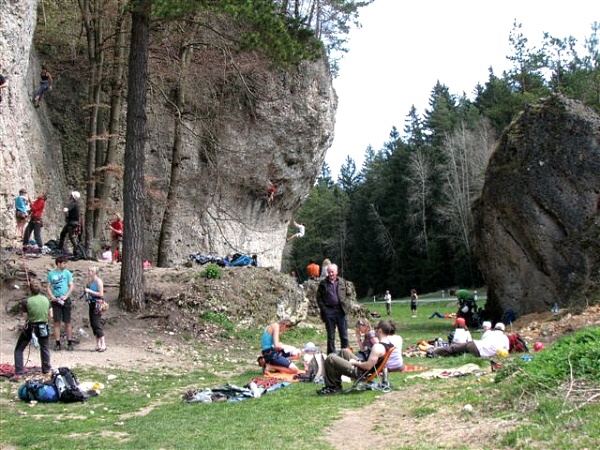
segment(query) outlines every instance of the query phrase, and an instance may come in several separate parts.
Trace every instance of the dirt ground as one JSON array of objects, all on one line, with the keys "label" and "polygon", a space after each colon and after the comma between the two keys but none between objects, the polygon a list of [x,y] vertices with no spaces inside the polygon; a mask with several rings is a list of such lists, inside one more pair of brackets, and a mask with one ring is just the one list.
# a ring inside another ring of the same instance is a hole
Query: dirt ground
[{"label": "dirt ground", "polygon": [[[198,305],[200,293],[191,294],[184,280],[190,270],[151,268],[145,272],[146,284],[151,286],[147,308],[142,314],[132,315],[119,309],[116,302],[120,272],[120,266],[102,266],[101,275],[105,284],[106,299],[111,306],[105,316],[105,330],[108,349],[105,353],[94,352],[94,337],[85,338],[77,332],[81,328],[91,335],[87,317],[87,306],[83,300],[75,300],[73,320],[73,328],[80,341],[74,352],[52,352],[52,367],[67,366],[74,368],[81,366],[93,366],[105,369],[118,368],[141,370],[164,367],[170,370],[186,370],[193,366],[201,367],[205,358],[188,344],[190,337],[202,339],[219,332],[205,324],[199,327],[196,310],[185,305]],[[371,406],[362,410],[349,410],[325,432],[323,438],[336,448],[350,450],[368,447],[379,448],[468,448],[472,449],[503,448],[492,444],[514,426],[509,421],[491,420],[474,413],[465,413],[459,401],[454,407],[442,407],[421,417],[413,412],[437,394],[417,384],[409,389],[403,389],[379,396]],[[4,253],[2,259],[4,273],[11,275],[0,287],[0,299],[3,309],[0,320],[0,363],[12,363],[14,347],[18,333],[16,316],[11,312],[19,300],[27,296],[27,277],[45,278],[46,272],[54,267],[54,261],[49,255],[31,259]],[[580,315],[543,313],[520,318],[508,331],[517,331],[529,342],[539,341],[548,342],[582,327],[600,324],[600,306],[593,306]],[[277,282],[272,271],[239,272],[228,281],[221,281],[224,291],[232,290],[231,283],[237,282],[241,284],[233,289],[248,289],[249,284],[264,293]],[[215,342],[237,359],[243,369],[256,366],[255,358],[250,358],[233,342]],[[87,268],[94,263],[87,261],[75,261],[68,264],[75,277],[77,299],[86,280]],[[36,349],[29,356],[28,365],[39,365],[39,354]],[[461,381],[449,379],[448,390]],[[240,321],[244,321],[244,309],[239,309]],[[233,292],[229,301],[242,297]],[[451,428],[447,426],[450,416],[454,420]],[[266,319],[257,317],[257,323]]]}]

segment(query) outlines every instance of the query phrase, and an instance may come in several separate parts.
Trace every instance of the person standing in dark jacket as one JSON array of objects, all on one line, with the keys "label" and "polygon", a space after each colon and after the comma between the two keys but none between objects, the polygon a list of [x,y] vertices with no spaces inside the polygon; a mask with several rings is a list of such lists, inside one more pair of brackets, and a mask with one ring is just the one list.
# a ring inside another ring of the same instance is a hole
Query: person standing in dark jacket
[{"label": "person standing in dark jacket", "polygon": [[80,218],[80,209],[79,205],[80,193],[74,190],[70,195],[68,206],[63,210],[66,214],[66,223],[61,232],[60,235],[58,247],[61,251],[65,252],[65,239],[67,235],[73,247],[73,252],[74,254],[78,243],[75,238]]},{"label": "person standing in dark jacket", "polygon": [[317,302],[320,312],[321,318],[325,324],[327,335],[327,354],[335,353],[335,335],[337,327],[340,338],[341,349],[349,348],[347,314],[351,308],[350,292],[348,288],[346,280],[338,277],[338,268],[336,264],[331,264],[327,270],[328,276],[319,283],[317,294]]}]

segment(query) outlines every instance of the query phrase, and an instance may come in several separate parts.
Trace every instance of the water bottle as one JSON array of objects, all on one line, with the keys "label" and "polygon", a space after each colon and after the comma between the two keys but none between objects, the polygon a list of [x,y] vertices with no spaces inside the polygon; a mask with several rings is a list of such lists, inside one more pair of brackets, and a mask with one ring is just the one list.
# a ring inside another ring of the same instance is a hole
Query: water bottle
[{"label": "water bottle", "polygon": [[39,342],[37,337],[35,333],[32,332],[31,341],[32,342],[34,347],[37,348],[39,348]]},{"label": "water bottle", "polygon": [[78,332],[81,336],[85,338],[89,338],[90,337],[89,333],[82,328],[81,327],[78,331]]}]

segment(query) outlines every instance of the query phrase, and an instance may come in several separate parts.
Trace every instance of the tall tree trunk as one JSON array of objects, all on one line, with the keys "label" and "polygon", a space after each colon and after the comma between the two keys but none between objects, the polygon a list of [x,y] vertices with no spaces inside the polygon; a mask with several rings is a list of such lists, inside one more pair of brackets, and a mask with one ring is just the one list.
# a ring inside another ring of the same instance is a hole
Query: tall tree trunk
[{"label": "tall tree trunk", "polygon": [[95,251],[93,229],[95,203],[95,176],[96,162],[98,158],[99,114],[104,57],[102,21],[104,0],[91,1],[87,0],[80,0],[79,4],[86,33],[88,48],[88,57],[91,67],[91,72],[88,89],[88,109],[90,113],[88,127],[88,145],[86,175],[87,182],[86,187],[86,205],[84,235],[86,249],[89,255],[91,248]]},{"label": "tall tree trunk", "polygon": [[172,150],[170,180],[164,213],[159,238],[159,243],[157,263],[159,267],[168,267],[168,257],[171,253],[172,241],[172,233],[175,222],[175,217],[177,213],[177,195],[181,182],[181,160],[182,138],[182,111],[185,106],[185,100],[184,87],[182,81],[185,77],[191,51],[191,47],[184,44],[181,48],[179,54],[180,70],[176,92],[174,119],[174,138]]},{"label": "tall tree trunk", "polygon": [[150,16],[152,5],[152,0],[138,0],[132,2],[132,28],[129,61],[129,76],[127,102],[127,126],[124,164],[125,168],[123,192],[125,216],[124,221],[123,259],[120,284],[119,301],[123,308],[129,311],[140,311],[143,307],[144,296],[143,281],[143,235],[144,179],[145,147],[147,139],[146,95],[148,71],[148,59],[150,32]]},{"label": "tall tree trunk", "polygon": [[118,6],[119,15],[115,24],[115,41],[109,75],[111,88],[110,95],[110,108],[108,126],[107,146],[104,160],[96,170],[97,186],[96,192],[97,204],[93,233],[94,237],[99,237],[103,231],[108,200],[115,178],[122,176],[121,166],[117,166],[117,155],[122,104],[122,95],[124,88],[125,53],[127,48],[126,43],[125,21],[128,16],[125,12],[123,2],[119,1]]}]

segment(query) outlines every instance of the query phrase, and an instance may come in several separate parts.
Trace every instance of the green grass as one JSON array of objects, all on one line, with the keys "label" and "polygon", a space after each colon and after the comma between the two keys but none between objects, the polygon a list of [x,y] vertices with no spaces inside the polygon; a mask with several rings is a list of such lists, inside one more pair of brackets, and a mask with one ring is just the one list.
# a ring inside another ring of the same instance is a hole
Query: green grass
[{"label": "green grass", "polygon": [[[325,428],[331,426],[349,410],[372,407],[373,401],[382,394],[370,391],[324,398],[316,395],[317,386],[311,383],[297,383],[255,399],[236,403],[220,402],[211,404],[185,403],[180,396],[188,389],[212,388],[228,383],[243,386],[260,373],[256,369],[225,379],[214,373],[235,373],[235,364],[223,355],[212,355],[208,369],[183,371],[166,368],[140,372],[93,369],[76,369],[81,381],[98,381],[107,385],[102,393],[82,404],[37,404],[33,406],[14,399],[18,384],[0,381],[0,447],[23,449],[195,449],[200,448],[237,449],[288,448],[291,441],[296,449],[333,448],[320,439]],[[469,402],[478,414],[478,420],[503,420],[516,424],[487,447],[572,449],[596,448],[600,438],[600,408],[597,396],[600,383],[600,330],[596,328],[584,330],[534,355],[533,361],[526,363],[514,356],[502,361],[506,369],[495,376],[424,380],[410,377],[411,373],[390,373],[393,390],[403,394],[397,406],[410,420],[433,420],[439,423],[454,420],[470,420],[460,409]],[[447,334],[452,329],[452,320],[427,318],[432,311],[451,312],[455,307],[444,304],[420,304],[418,318],[411,318],[408,305],[394,305],[391,318],[398,324],[398,333],[404,337],[405,346]],[[473,362],[487,368],[490,362],[468,355],[452,358],[407,358],[404,363],[432,367],[454,367]],[[300,346],[310,340],[324,347],[323,330],[299,327],[285,334],[284,342]],[[252,353],[258,348],[259,331],[231,332],[245,339],[252,339]],[[438,448],[422,442],[406,442],[402,449]],[[369,307],[386,318],[384,304]],[[204,319],[221,322],[223,317],[216,316]],[[108,381],[108,374],[116,374],[116,379]],[[448,410],[455,411],[453,417],[447,417]]]}]

